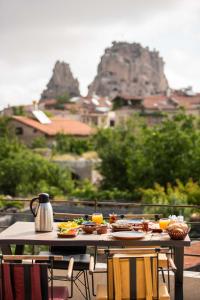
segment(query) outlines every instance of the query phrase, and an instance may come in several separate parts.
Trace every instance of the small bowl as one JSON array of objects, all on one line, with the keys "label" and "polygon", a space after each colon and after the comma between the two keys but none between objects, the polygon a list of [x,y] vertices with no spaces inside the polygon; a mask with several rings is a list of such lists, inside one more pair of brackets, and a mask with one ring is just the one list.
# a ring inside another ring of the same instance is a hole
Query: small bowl
[{"label": "small bowl", "polygon": [[82,226],[82,230],[87,234],[92,234],[96,229],[96,225],[86,225],[86,224]]},{"label": "small bowl", "polygon": [[107,230],[108,228],[106,224],[105,225],[101,225],[96,228],[97,234],[103,234],[107,233]]}]

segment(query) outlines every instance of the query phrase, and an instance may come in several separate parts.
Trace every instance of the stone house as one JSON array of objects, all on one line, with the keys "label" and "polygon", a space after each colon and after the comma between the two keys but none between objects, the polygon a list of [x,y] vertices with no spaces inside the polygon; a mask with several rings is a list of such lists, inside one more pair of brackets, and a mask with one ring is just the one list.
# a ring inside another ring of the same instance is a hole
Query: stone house
[{"label": "stone house", "polygon": [[196,116],[200,114],[200,93],[188,93],[188,89],[173,91],[171,93],[161,94],[152,95],[141,98],[131,97],[133,98],[118,96],[112,100],[113,104],[113,108],[115,113],[115,124],[118,124],[124,121],[128,118],[134,113],[136,113],[144,117],[148,125],[160,123],[163,118],[164,114],[172,115],[176,114],[181,108],[184,109],[187,114],[196,115]]},{"label": "stone house", "polygon": [[66,135],[78,137],[83,138],[87,137],[93,133],[93,129],[88,125],[76,120],[69,120],[62,118],[57,118],[51,119],[49,124],[42,124],[37,120],[30,118],[22,116],[13,116],[11,119],[9,124],[11,132],[18,136],[18,138],[26,144],[31,145],[34,139],[40,137],[45,137],[49,146],[54,142],[57,134],[62,133]]}]

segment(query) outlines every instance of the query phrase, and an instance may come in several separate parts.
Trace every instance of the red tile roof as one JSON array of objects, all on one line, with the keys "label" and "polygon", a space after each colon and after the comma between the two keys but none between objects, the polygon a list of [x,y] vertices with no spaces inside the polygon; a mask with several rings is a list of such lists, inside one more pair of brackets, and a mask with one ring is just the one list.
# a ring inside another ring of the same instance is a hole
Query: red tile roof
[{"label": "red tile roof", "polygon": [[73,120],[67,120],[63,118],[57,119],[52,119],[50,124],[42,124],[36,120],[22,116],[14,116],[11,118],[23,124],[36,129],[50,136],[54,136],[59,133],[62,133],[67,135],[86,136],[90,135],[93,131],[91,127],[81,122]]},{"label": "red tile roof", "polygon": [[182,95],[177,93],[176,91],[169,96],[161,95],[155,95],[149,96],[144,98],[143,104],[146,109],[150,109],[157,110],[155,109],[166,110],[173,110],[180,107],[184,107],[186,109],[196,109],[199,104],[200,106],[200,94],[197,94],[193,96]]}]

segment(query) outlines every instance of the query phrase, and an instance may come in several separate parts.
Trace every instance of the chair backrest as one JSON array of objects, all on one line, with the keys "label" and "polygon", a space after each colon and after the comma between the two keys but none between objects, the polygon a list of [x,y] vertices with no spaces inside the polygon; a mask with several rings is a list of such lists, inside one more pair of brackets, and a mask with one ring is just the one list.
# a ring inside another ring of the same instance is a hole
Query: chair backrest
[{"label": "chair backrest", "polygon": [[158,299],[158,255],[156,254],[137,255],[115,254],[112,258],[108,258],[108,300],[125,300],[138,299],[142,300],[147,299],[147,300]]},{"label": "chair backrest", "polygon": [[125,214],[122,214],[117,216],[119,217],[127,219],[151,219],[155,220],[156,218],[156,220],[162,217],[162,214],[136,214],[129,213]]},{"label": "chair backrest", "polygon": [[54,215],[54,221],[65,221],[75,219],[81,218],[88,219],[86,218],[91,218],[92,215],[85,214],[71,213],[66,213],[54,212],[53,217]]},{"label": "chair backrest", "polygon": [[[1,300],[28,300],[32,299],[43,300],[53,299],[53,282],[51,277],[51,288],[49,289],[48,267],[52,265],[47,263],[42,263],[43,260],[49,261],[48,256],[22,256],[4,255],[6,256],[1,256],[1,266],[0,264],[1,271],[0,290]],[[58,257],[54,260],[62,260],[62,257]],[[51,261],[53,261],[55,257],[51,257]],[[40,263],[35,262],[36,259],[40,261]],[[23,261],[26,260],[26,263]],[[52,275],[52,269],[51,272]]]}]

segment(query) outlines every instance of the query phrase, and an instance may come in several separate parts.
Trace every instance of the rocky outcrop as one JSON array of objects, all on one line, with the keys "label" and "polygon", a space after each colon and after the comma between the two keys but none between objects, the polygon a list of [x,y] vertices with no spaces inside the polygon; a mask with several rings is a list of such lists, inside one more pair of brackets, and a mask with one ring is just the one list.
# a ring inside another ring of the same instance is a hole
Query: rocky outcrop
[{"label": "rocky outcrop", "polygon": [[60,96],[67,94],[71,97],[78,96],[80,95],[79,87],[79,83],[77,79],[74,78],[72,72],[71,72],[69,64],[68,64],[64,62],[57,61],[53,70],[53,74],[48,84],[47,85],[47,89],[44,90],[41,95],[41,99],[54,99]]},{"label": "rocky outcrop", "polygon": [[98,70],[97,75],[94,80],[88,88],[88,95],[90,96],[95,93],[100,96],[108,96],[112,98],[117,95],[129,97],[138,96],[148,96],[154,94],[166,92],[168,87],[168,83],[164,73],[164,64],[163,59],[159,56],[159,52],[155,51],[150,51],[148,47],[144,48],[138,43],[117,42],[113,42],[111,47],[106,49],[104,54],[101,58],[101,60],[98,66]]}]

